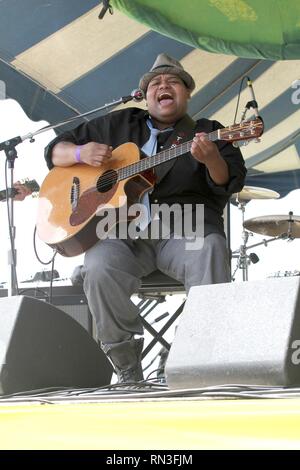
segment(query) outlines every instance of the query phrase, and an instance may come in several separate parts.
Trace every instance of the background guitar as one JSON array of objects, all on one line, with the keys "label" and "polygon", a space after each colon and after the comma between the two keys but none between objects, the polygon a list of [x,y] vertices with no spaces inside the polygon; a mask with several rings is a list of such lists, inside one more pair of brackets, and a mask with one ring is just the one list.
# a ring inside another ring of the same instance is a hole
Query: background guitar
[{"label": "background guitar", "polygon": [[[30,180],[26,179],[19,183],[20,186],[22,186],[26,187],[29,191],[28,195],[32,194],[34,196],[40,189],[40,187],[36,180]],[[14,187],[15,188],[10,189],[8,194],[6,189],[0,191],[0,201],[4,201],[6,200],[8,196],[14,198],[19,192],[18,188]]]}]

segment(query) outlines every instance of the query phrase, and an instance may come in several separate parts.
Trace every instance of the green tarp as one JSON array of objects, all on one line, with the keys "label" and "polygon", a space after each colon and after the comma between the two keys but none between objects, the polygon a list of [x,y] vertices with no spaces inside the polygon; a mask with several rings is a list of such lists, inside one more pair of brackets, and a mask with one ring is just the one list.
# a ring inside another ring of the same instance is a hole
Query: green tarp
[{"label": "green tarp", "polygon": [[300,0],[110,0],[111,5],[126,14],[147,25],[154,30],[196,48],[200,48],[210,52],[235,55],[240,57],[279,60],[300,59]]}]

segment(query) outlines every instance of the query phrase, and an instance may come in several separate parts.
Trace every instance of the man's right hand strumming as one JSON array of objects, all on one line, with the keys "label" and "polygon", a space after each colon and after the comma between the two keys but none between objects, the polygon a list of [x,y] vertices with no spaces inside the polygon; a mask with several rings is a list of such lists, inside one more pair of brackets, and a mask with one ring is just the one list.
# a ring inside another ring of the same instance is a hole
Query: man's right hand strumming
[{"label": "man's right hand strumming", "polygon": [[78,146],[72,143],[68,142],[60,142],[53,147],[52,157],[52,161],[55,166],[66,167],[71,166],[78,163],[84,163],[93,166],[98,167],[109,160],[112,155],[112,147],[107,145],[94,142],[90,142],[86,144]]}]

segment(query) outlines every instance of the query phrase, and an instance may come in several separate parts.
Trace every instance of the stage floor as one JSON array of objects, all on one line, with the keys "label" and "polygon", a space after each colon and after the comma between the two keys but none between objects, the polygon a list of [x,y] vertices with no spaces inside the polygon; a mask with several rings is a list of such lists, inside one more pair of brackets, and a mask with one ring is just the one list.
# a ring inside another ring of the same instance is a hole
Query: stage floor
[{"label": "stage floor", "polygon": [[300,397],[293,398],[209,399],[203,398],[142,398],[138,399],[129,397],[121,400],[107,397],[102,401],[98,399],[64,399],[56,400],[37,398],[18,402],[3,400],[0,404],[0,449],[66,450],[81,449],[129,450],[150,449],[162,450],[209,449],[300,449]]}]

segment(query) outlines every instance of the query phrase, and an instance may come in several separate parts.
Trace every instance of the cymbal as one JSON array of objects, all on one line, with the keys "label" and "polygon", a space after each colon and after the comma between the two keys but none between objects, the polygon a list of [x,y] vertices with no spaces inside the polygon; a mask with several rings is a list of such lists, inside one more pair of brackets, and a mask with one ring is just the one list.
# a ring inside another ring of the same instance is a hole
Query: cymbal
[{"label": "cymbal", "polygon": [[244,227],[250,231],[253,232],[274,237],[279,236],[286,233],[294,238],[300,238],[300,216],[296,216],[292,214],[291,216],[287,215],[274,215],[262,216],[249,219],[244,222]]},{"label": "cymbal", "polygon": [[276,199],[280,197],[280,194],[277,192],[266,188],[250,186],[244,186],[244,187],[241,192],[237,193],[234,193],[230,198],[235,200],[237,199],[241,202],[245,201],[249,201],[253,199]]}]

